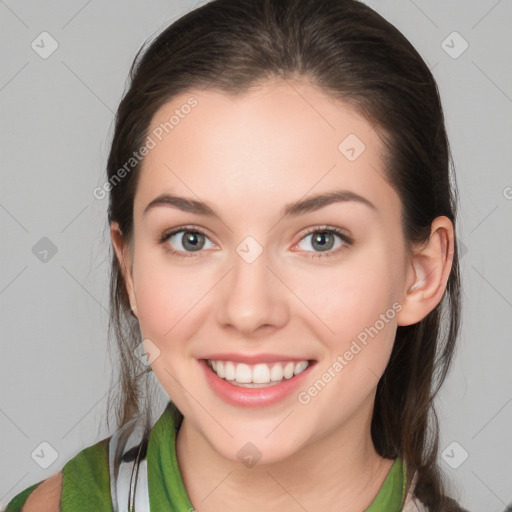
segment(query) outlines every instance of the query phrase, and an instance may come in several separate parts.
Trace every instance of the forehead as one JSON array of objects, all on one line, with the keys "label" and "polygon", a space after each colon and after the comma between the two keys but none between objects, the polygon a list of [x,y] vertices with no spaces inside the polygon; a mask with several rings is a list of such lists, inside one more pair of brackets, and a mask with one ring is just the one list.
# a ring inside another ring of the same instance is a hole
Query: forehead
[{"label": "forehead", "polygon": [[335,189],[347,189],[366,197],[384,211],[397,214],[400,199],[384,178],[381,154],[383,146],[372,124],[346,103],[331,98],[314,86],[301,82],[275,80],[236,97],[212,90],[193,90],[176,96],[155,114],[147,133],[155,144],[143,161],[134,208],[140,213],[146,204],[163,191],[212,202],[222,208],[222,204],[247,207],[250,201],[259,206],[263,200],[268,205],[276,204],[276,208],[305,196]]}]

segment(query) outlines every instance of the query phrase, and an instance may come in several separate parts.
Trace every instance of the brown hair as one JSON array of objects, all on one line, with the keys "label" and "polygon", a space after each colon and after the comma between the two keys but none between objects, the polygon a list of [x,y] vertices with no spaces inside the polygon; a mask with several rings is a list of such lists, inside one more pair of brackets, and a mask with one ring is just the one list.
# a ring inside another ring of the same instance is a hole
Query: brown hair
[{"label": "brown hair", "polygon": [[[118,223],[126,241],[130,241],[133,234],[133,204],[141,163],[116,183],[112,181],[134,152],[144,145],[152,118],[159,109],[176,95],[185,91],[206,87],[229,94],[241,94],[271,78],[301,78],[319,87],[328,95],[348,102],[373,123],[386,148],[386,178],[401,197],[403,231],[408,244],[425,242],[429,239],[431,223],[438,216],[447,216],[455,226],[457,192],[438,89],[431,72],[416,50],[397,29],[369,7],[355,0],[214,0],[188,13],[170,25],[151,42],[142,45],[130,69],[130,85],[119,105],[107,168],[110,189],[108,221]],[[458,247],[456,241],[453,263],[443,300],[421,321],[411,326],[399,326],[389,363],[378,384],[371,429],[374,445],[380,455],[387,458],[401,457],[417,475],[416,496],[433,511],[461,510],[453,500],[445,497],[444,479],[436,462],[438,454],[438,422],[432,402],[449,369],[459,329],[461,307]],[[119,352],[120,371],[116,410],[117,425],[122,426],[136,415],[148,421],[151,409],[150,398],[140,389],[147,383],[148,371],[142,371],[133,350],[141,342],[137,321],[131,314],[126,287],[118,260],[113,252],[110,293],[111,313],[109,333],[113,329]]]}]

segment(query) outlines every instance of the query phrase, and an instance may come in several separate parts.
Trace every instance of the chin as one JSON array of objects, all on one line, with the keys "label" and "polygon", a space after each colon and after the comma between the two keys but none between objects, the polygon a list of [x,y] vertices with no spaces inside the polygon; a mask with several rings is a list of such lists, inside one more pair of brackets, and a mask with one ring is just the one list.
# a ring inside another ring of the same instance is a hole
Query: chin
[{"label": "chin", "polygon": [[[258,466],[278,463],[287,459],[295,455],[303,446],[303,441],[290,435],[289,430],[283,429],[283,432],[267,434],[273,430],[259,429],[253,434],[245,429],[236,430],[231,427],[227,427],[228,431],[233,435],[233,438],[222,435],[221,439],[210,439],[211,445],[216,452],[223,457],[235,463],[244,465],[249,468],[258,465]],[[277,426],[274,424],[273,429]]]}]

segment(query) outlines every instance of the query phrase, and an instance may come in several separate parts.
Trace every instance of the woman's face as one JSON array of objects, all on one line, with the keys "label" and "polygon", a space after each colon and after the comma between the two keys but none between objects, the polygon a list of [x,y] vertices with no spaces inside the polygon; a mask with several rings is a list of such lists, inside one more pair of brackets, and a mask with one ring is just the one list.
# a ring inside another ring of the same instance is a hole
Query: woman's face
[{"label": "woman's face", "polygon": [[[142,337],[158,381],[185,416],[185,421],[221,455],[236,462],[246,454],[261,456],[261,463],[280,460],[331,434],[352,437],[368,434],[376,386],[388,362],[400,317],[401,301],[410,282],[410,267],[400,223],[401,207],[399,196],[384,179],[380,140],[369,122],[341,102],[336,102],[312,86],[303,83],[275,81],[236,98],[212,91],[194,91],[177,96],[157,113],[150,126],[151,148],[143,163],[134,203],[134,237],[128,286],[132,305],[136,305]],[[204,360],[222,361],[225,374],[221,379]],[[261,380],[257,388],[244,386],[244,380]],[[338,200],[312,199],[338,192]],[[164,200],[148,205],[163,195],[185,198]],[[303,360],[312,362],[301,374]],[[173,229],[179,232],[160,242]]]}]

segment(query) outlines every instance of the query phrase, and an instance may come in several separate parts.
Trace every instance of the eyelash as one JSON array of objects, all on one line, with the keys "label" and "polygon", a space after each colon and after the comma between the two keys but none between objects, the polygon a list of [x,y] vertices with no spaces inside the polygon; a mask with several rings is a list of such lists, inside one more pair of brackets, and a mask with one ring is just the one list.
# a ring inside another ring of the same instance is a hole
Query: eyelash
[{"label": "eyelash", "polygon": [[[317,226],[307,231],[298,242],[300,242],[307,236],[313,233],[332,233],[338,235],[344,243],[340,248],[322,253],[317,253],[309,257],[313,258],[330,257],[337,254],[342,251],[347,249],[353,244],[353,240],[338,228],[327,226]],[[164,246],[164,249],[174,257],[186,259],[192,257],[198,257],[193,253],[189,253],[172,249],[166,242],[174,235],[181,232],[186,232],[199,233],[209,238],[207,234],[200,228],[196,226],[182,226],[163,234],[158,242]],[[202,251],[196,251],[199,253]]]}]

